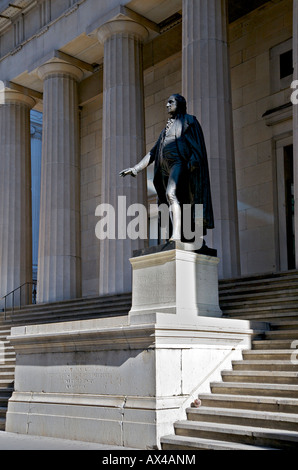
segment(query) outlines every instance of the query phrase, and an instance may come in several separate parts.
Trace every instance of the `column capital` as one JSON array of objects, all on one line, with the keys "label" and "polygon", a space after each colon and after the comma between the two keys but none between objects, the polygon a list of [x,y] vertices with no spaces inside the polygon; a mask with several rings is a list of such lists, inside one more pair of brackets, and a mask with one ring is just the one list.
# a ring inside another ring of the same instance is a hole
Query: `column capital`
[{"label": "column capital", "polygon": [[38,69],[38,76],[43,80],[47,78],[48,76],[53,75],[61,74],[72,77],[76,80],[80,82],[83,77],[83,71],[78,67],[72,64],[60,61],[52,61],[41,65]]},{"label": "column capital", "polygon": [[109,21],[101,26],[97,31],[97,35],[100,42],[103,43],[110,37],[117,34],[129,34],[135,37],[141,41],[141,42],[145,41],[148,37],[149,33],[146,27],[132,20],[128,19],[124,19],[120,18],[122,19],[117,19]]},{"label": "column capital", "polygon": [[31,96],[27,95],[24,94],[20,92],[6,87],[2,87],[1,89],[0,87],[0,105],[7,104],[22,104],[27,105],[30,109],[34,107],[36,103],[36,101]]}]

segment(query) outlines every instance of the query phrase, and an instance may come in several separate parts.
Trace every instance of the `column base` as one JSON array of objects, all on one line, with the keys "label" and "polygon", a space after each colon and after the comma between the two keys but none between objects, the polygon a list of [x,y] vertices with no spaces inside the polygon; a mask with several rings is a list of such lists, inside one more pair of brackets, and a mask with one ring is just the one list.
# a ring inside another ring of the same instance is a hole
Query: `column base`
[{"label": "column base", "polygon": [[215,317],[221,317],[222,313],[219,306],[218,285],[218,264],[220,259],[213,255],[217,252],[204,247],[204,255],[199,252],[191,252],[183,249],[184,243],[172,242],[171,243],[135,252],[134,257],[130,259],[133,271],[132,290],[132,307],[129,313],[131,324],[155,321],[161,314],[169,314],[168,321],[183,324],[195,323],[200,316]]}]

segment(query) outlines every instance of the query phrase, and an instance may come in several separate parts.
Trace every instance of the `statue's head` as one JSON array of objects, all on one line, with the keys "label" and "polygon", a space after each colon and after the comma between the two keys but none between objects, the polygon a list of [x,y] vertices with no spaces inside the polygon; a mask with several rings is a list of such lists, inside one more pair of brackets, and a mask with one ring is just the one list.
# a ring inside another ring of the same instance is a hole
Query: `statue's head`
[{"label": "statue's head", "polygon": [[167,104],[168,113],[174,116],[175,116],[179,114],[184,115],[187,113],[187,106],[185,98],[179,94],[174,94],[170,96],[170,97]]}]

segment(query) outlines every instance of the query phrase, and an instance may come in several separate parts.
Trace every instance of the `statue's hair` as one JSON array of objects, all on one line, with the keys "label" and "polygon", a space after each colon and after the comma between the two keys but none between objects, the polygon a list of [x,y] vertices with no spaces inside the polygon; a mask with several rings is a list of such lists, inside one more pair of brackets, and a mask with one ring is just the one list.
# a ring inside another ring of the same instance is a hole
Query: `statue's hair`
[{"label": "statue's hair", "polygon": [[187,106],[186,99],[182,96],[179,94],[174,94],[171,96],[175,97],[176,100],[178,105],[178,114],[180,114],[185,115],[187,112]]}]

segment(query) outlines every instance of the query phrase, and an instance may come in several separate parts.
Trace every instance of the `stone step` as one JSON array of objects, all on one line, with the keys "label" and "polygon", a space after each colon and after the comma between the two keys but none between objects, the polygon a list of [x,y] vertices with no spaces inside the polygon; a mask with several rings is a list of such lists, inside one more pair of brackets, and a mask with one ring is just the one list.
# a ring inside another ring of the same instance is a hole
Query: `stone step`
[{"label": "stone step", "polygon": [[256,294],[254,295],[262,294],[266,295],[271,293],[275,291],[278,293],[288,292],[293,294],[297,293],[298,283],[298,276],[270,277],[271,276],[260,279],[256,278],[251,278],[248,280],[244,278],[240,278],[232,282],[221,280],[219,282],[219,294],[222,296],[238,295],[247,294]]},{"label": "stone step", "polygon": [[14,358],[16,357],[14,349],[10,348],[5,348],[2,352],[0,347],[0,364],[6,363],[7,359]]},{"label": "stone step", "polygon": [[221,306],[224,316],[230,318],[235,318],[251,320],[265,321],[288,320],[297,320],[298,316],[298,304],[293,305],[279,306],[271,306],[261,307],[257,306],[244,308],[241,307],[237,308],[223,307]]},{"label": "stone step", "polygon": [[246,409],[252,409],[256,411],[264,411],[290,413],[298,413],[298,398],[285,398],[269,397],[259,396],[241,395],[213,394],[201,394],[199,397],[203,406],[212,407]]},{"label": "stone step", "polygon": [[8,397],[9,399],[12,394],[14,390],[14,388],[12,384],[11,383],[9,387],[0,387],[0,396],[3,398]]},{"label": "stone step", "polygon": [[12,380],[8,379],[1,379],[0,377],[0,390],[4,388],[10,389],[12,388],[13,380],[12,378]]},{"label": "stone step", "polygon": [[286,300],[290,298],[298,298],[298,283],[296,282],[295,284],[289,283],[286,285],[282,285],[278,286],[269,284],[266,286],[261,285],[257,288],[250,286],[243,288],[238,288],[223,290],[224,289],[219,290],[220,301],[224,303],[232,301],[253,301],[274,300],[279,299],[282,301]]},{"label": "stone step", "polygon": [[68,300],[46,304],[40,304],[25,306],[20,309],[12,311],[7,309],[6,316],[16,319],[34,315],[41,316],[48,314],[58,315],[65,312],[75,313],[80,312],[86,312],[96,310],[106,309],[110,310],[114,308],[122,308],[126,309],[131,307],[131,293],[126,294],[110,295],[84,298],[72,300]]},{"label": "stone step", "polygon": [[257,295],[252,293],[248,296],[249,295],[232,295],[224,297],[222,295],[220,298],[220,305],[224,310],[229,309],[241,309],[253,307],[258,307],[258,308],[271,306],[283,307],[291,305],[297,305],[298,297],[298,291],[296,295],[291,295],[286,292],[280,293],[273,290],[271,294],[266,295],[261,293]]},{"label": "stone step", "polygon": [[298,315],[297,308],[295,312],[292,311],[288,312],[277,312],[275,313],[270,310],[267,312],[248,313],[247,311],[237,312],[233,314],[226,313],[222,308],[223,314],[223,318],[238,319],[242,320],[257,321],[265,322],[270,323],[274,321],[289,320],[296,320],[298,317]]},{"label": "stone step", "polygon": [[[44,311],[48,310],[49,311],[55,310],[59,308],[70,309],[76,306],[86,306],[95,304],[100,305],[110,303],[121,303],[131,301],[132,294],[129,291],[128,293],[118,294],[109,294],[102,296],[93,296],[77,298],[76,299],[64,300],[48,303],[31,304],[31,305],[24,306],[20,309],[14,309],[14,313],[30,312],[33,310],[36,312]],[[10,312],[9,308],[6,312]]]},{"label": "stone step", "polygon": [[216,440],[220,442],[224,442],[251,445],[259,447],[265,446],[263,447],[282,449],[297,449],[298,441],[298,433],[294,431],[277,430],[259,427],[241,425],[229,424],[221,425],[223,423],[186,421],[180,421],[175,424],[175,433],[180,436],[209,439]]},{"label": "stone step", "polygon": [[5,427],[6,419],[4,418],[0,418],[0,431],[5,431]]},{"label": "stone step", "polygon": [[58,322],[63,321],[63,322],[96,318],[100,317],[123,316],[127,315],[130,309],[129,305],[125,306],[121,305],[120,306],[112,305],[101,307],[101,308],[96,307],[88,308],[80,308],[70,311],[64,310],[60,312],[45,312],[41,314],[31,313],[14,314],[12,321],[13,322],[12,326],[39,323],[37,324]]},{"label": "stone step", "polygon": [[0,327],[0,336],[1,340],[3,338],[5,338],[10,335],[10,333],[11,329],[9,328],[5,328],[1,329]]},{"label": "stone step", "polygon": [[285,339],[298,340],[298,332],[297,330],[293,328],[294,329],[286,329],[274,330],[265,331],[264,335],[264,339],[269,340],[281,339]]},{"label": "stone step", "polygon": [[228,424],[241,425],[273,429],[293,431],[297,432],[298,437],[298,415],[290,413],[269,412],[263,413],[262,411],[238,409],[231,409],[215,407],[206,407],[202,406],[199,408],[189,408],[186,410],[188,419],[190,421],[216,422],[222,424]]},{"label": "stone step", "polygon": [[212,393],[226,394],[237,395],[248,395],[272,397],[277,397],[298,398],[298,386],[294,385],[286,384],[270,384],[238,382],[212,382],[210,386]]},{"label": "stone step", "polygon": [[263,290],[268,286],[270,289],[273,285],[275,289],[277,285],[293,284],[298,282],[298,271],[292,270],[294,271],[288,271],[277,273],[272,273],[248,276],[244,276],[240,278],[228,279],[219,281],[219,292],[232,289],[234,290],[238,288],[247,288],[255,290],[259,287]]},{"label": "stone step", "polygon": [[[269,450],[273,450],[273,449],[266,447],[255,446],[251,445],[247,445],[235,442],[226,442],[218,440],[207,439],[201,438],[196,438],[188,436],[178,435],[173,435],[169,436],[166,436],[161,439],[162,450],[188,450],[192,451],[197,450],[216,450],[223,451],[227,450],[246,451]],[[188,457],[191,459],[191,456]]]},{"label": "stone step", "polygon": [[0,364],[0,373],[14,373],[15,367],[16,366],[13,363],[9,364],[4,363],[6,364]]},{"label": "stone step", "polygon": [[12,382],[14,381],[14,377],[15,375],[14,370],[10,371],[12,370],[7,371],[3,370],[2,366],[0,364],[0,380],[5,380],[11,383]]},{"label": "stone step", "polygon": [[291,339],[281,339],[279,340],[253,340],[252,342],[252,346],[254,350],[264,350],[274,349],[274,350],[278,349],[287,350],[292,349],[292,352],[296,349],[295,340]]},{"label": "stone step", "polygon": [[252,350],[243,350],[242,353],[244,360],[284,360],[291,361],[295,353],[295,349],[256,349]]},{"label": "stone step", "polygon": [[15,352],[13,348],[14,347],[8,347],[10,348],[5,348],[4,354],[0,349],[0,362],[2,362],[2,363],[7,361],[7,359],[12,359],[16,357]]},{"label": "stone step", "polygon": [[0,351],[3,350],[3,347],[7,348],[11,347],[11,345],[9,341],[8,342],[7,337],[3,337],[3,339],[0,338]]},{"label": "stone step", "polygon": [[293,321],[286,320],[274,321],[270,323],[270,326],[271,330],[275,331],[276,330],[284,330],[284,329],[288,330],[293,329],[298,331],[298,319],[296,320],[291,320]]},{"label": "stone step", "polygon": [[6,394],[6,396],[0,389],[0,407],[7,407],[8,401],[11,396],[12,392]]},{"label": "stone step", "polygon": [[233,370],[250,371],[298,371],[298,362],[294,363],[288,360],[279,360],[281,361],[275,360],[242,360],[238,361],[232,361]]},{"label": "stone step", "polygon": [[277,384],[287,384],[298,385],[298,372],[288,371],[240,371],[236,370],[228,371],[230,370],[225,370],[221,372],[223,382],[236,382],[257,383],[261,383],[266,384],[270,383]]}]

